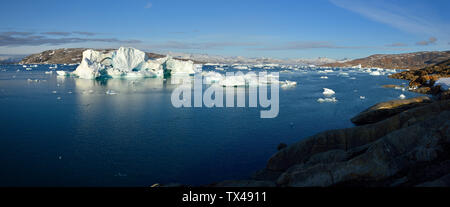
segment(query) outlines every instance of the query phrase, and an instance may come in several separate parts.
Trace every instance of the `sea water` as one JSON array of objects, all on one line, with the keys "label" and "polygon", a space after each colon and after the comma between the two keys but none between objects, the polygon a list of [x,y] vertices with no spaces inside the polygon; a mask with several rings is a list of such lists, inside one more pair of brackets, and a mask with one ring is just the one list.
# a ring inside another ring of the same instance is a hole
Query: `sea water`
[{"label": "sea water", "polygon": [[[51,65],[39,65],[28,70],[21,65],[0,65],[0,186],[149,186],[156,183],[178,183],[190,185],[201,185],[229,179],[246,179],[254,172],[265,167],[267,161],[276,151],[279,143],[291,144],[325,130],[352,127],[351,118],[363,110],[379,102],[397,99],[402,93],[408,98],[421,95],[411,92],[381,87],[386,84],[406,85],[407,81],[388,79],[387,74],[375,76],[360,69],[303,68],[292,70],[277,68],[266,70],[253,68],[252,71],[280,72],[280,80],[297,81],[297,86],[279,89],[279,115],[274,119],[260,119],[260,108],[239,107],[225,108],[175,108],[171,102],[171,93],[177,86],[162,78],[134,79],[85,80],[71,77],[58,76]],[[317,102],[321,98],[326,98],[323,94],[323,88],[333,89],[336,102]],[[57,70],[73,71],[76,66],[59,65]],[[215,68],[205,66],[202,70],[211,71]],[[221,73],[238,70],[226,68]],[[237,87],[237,91],[246,92],[245,88]]]}]

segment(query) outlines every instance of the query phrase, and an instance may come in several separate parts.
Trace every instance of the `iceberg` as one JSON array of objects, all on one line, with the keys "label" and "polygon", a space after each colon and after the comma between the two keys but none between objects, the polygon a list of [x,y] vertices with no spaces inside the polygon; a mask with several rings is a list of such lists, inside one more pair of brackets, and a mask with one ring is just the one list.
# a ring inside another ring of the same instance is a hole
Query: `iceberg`
[{"label": "iceberg", "polygon": [[442,78],[438,79],[435,83],[434,86],[438,86],[439,85],[441,90],[446,91],[444,90],[449,90],[450,88],[450,78]]},{"label": "iceberg", "polygon": [[402,94],[398,97],[401,99],[405,99],[407,97],[403,94]]},{"label": "iceberg", "polygon": [[208,84],[217,83],[225,78],[224,77],[222,74],[215,72],[210,71],[208,72],[202,72],[202,74],[204,77],[204,83]]},{"label": "iceberg", "polygon": [[191,61],[176,60],[169,56],[157,59],[149,59],[145,52],[139,50],[134,48],[125,47],[121,47],[117,50],[105,53],[89,49],[83,52],[83,57],[81,63],[72,74],[73,75],[83,79],[94,79],[103,77],[112,78],[134,78],[161,77],[179,74],[187,75],[194,74],[198,66]]},{"label": "iceberg", "polygon": [[141,68],[146,61],[146,56],[145,52],[132,48],[126,48],[122,47],[112,53],[111,58],[111,63],[114,67],[112,68],[121,72],[132,72],[133,70]]},{"label": "iceberg", "polygon": [[335,91],[331,90],[333,89],[323,88],[324,92],[323,90],[323,95],[327,96],[331,96],[335,94]]},{"label": "iceberg", "polygon": [[266,74],[258,77],[255,73],[240,74],[236,74],[232,76],[227,76],[217,72],[211,71],[207,72],[203,72],[201,73],[204,78],[204,84],[212,84],[214,83],[221,86],[226,87],[236,87],[255,86],[260,85],[281,84],[285,84],[290,86],[294,86],[295,81],[286,81],[288,80],[282,82],[278,81],[278,76],[274,76],[270,74]]},{"label": "iceberg", "polygon": [[369,75],[376,76],[378,76],[383,75],[378,71],[372,71],[374,72],[370,72]]},{"label": "iceberg", "polygon": [[220,85],[224,87],[239,87],[246,86],[246,80],[244,76],[240,75],[241,76],[226,76],[225,79],[220,80],[218,83]]},{"label": "iceberg", "polygon": [[285,88],[283,89],[294,87],[297,85],[297,82],[293,81],[285,80],[286,81],[281,81],[280,84],[281,84],[281,88]]},{"label": "iceberg", "polygon": [[233,66],[234,69],[241,70],[245,70],[249,69],[248,66],[242,65],[236,65],[238,66]]},{"label": "iceberg", "polygon": [[84,79],[93,79],[100,76],[100,70],[102,70],[105,68],[99,63],[103,60],[101,58],[102,54],[100,52],[89,49],[83,52],[83,58],[81,63],[80,64],[72,74]]},{"label": "iceberg", "polygon": [[166,60],[165,63],[162,63],[166,66],[165,67],[164,69],[169,72],[173,75],[186,74],[194,74],[195,72],[195,67],[193,62],[189,60],[190,61],[184,61],[176,60],[170,57],[166,57],[165,60]]},{"label": "iceberg", "polygon": [[337,99],[334,97],[330,98],[321,98],[317,99],[317,102],[321,103],[328,102],[337,102]]}]

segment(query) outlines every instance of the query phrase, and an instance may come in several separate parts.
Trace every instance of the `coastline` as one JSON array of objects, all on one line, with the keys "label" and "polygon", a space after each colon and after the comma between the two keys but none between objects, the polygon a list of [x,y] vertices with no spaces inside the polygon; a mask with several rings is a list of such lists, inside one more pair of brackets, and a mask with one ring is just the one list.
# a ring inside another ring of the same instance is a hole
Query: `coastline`
[{"label": "coastline", "polygon": [[[450,91],[444,91],[438,86],[434,86],[434,82],[442,77],[448,77],[448,60],[419,70],[399,72],[388,77],[410,80],[410,85],[416,86],[412,91],[424,94],[432,94],[431,98],[425,96],[403,100],[399,99],[376,104],[354,117],[352,121],[356,126],[350,128],[325,131],[303,139],[289,146],[279,147],[279,151],[270,157],[265,168],[258,171],[245,180],[228,180],[207,185],[211,187],[327,187],[335,186],[398,187],[450,187]],[[409,79],[401,78],[410,73],[419,75]],[[417,90],[425,87],[429,90]]]}]

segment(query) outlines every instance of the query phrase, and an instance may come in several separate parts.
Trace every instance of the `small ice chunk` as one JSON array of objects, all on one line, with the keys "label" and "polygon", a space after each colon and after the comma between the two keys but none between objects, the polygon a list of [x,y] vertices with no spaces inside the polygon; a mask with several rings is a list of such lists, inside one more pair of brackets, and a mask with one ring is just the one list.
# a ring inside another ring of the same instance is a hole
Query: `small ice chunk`
[{"label": "small ice chunk", "polygon": [[370,75],[375,76],[379,76],[382,74],[378,71],[374,71],[370,73],[368,74]]},{"label": "small ice chunk", "polygon": [[360,96],[360,100],[361,98],[362,100],[366,98],[365,96]]},{"label": "small ice chunk", "polygon": [[319,78],[324,79],[328,79],[328,77],[326,76],[322,76]]},{"label": "small ice chunk", "polygon": [[45,71],[45,74],[52,74],[54,72],[52,71]]},{"label": "small ice chunk", "polygon": [[335,93],[336,92],[331,89],[325,88],[323,88],[324,92],[323,90],[323,95],[328,96],[334,95]]},{"label": "small ice chunk", "polygon": [[450,88],[450,78],[442,78],[438,79],[435,83],[434,86],[438,86],[439,85],[441,90],[449,90]]},{"label": "small ice chunk", "polygon": [[281,84],[281,88],[288,88],[295,87],[297,84],[298,83],[294,81],[284,80],[286,81],[281,81],[280,84]]},{"label": "small ice chunk", "polygon": [[[67,73],[64,71],[56,71],[57,75],[60,76],[66,76]],[[51,71],[50,70],[50,72],[51,72]]]},{"label": "small ice chunk", "polygon": [[321,103],[328,102],[337,102],[337,99],[334,97],[330,98],[321,98],[317,99],[317,102]]},{"label": "small ice chunk", "polygon": [[403,94],[402,94],[398,97],[401,99],[405,99],[407,97]]},{"label": "small ice chunk", "polygon": [[56,91],[52,91],[53,94],[56,94],[58,92]]}]

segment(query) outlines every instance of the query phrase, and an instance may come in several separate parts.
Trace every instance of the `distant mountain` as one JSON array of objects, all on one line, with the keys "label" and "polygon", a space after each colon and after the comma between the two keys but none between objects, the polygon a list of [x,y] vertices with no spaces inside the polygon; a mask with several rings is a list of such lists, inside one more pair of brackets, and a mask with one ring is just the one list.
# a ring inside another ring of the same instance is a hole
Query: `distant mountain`
[{"label": "distant mountain", "polygon": [[[49,50],[36,54],[30,55],[24,58],[20,62],[20,64],[77,64],[81,62],[82,56],[82,52],[90,48],[61,48],[63,49]],[[150,58],[158,58],[165,57],[165,55],[158,54],[154,53],[150,53],[146,52],[147,56]],[[115,49],[95,49],[104,52],[109,52]],[[198,61],[194,61],[195,63],[199,63]]]},{"label": "distant mountain", "polygon": [[4,55],[0,54],[0,64],[15,64],[20,62],[26,55]]},{"label": "distant mountain", "polygon": [[232,64],[283,64],[306,65],[320,65],[329,63],[333,63],[341,61],[347,61],[345,60],[337,60],[329,58],[323,57],[309,59],[301,58],[281,59],[265,57],[256,57],[250,58],[239,56],[221,56],[217,55],[197,54],[175,53],[166,53],[169,55],[180,58],[197,60],[198,61],[209,63]]},{"label": "distant mountain", "polygon": [[360,65],[365,68],[377,67],[381,68],[400,69],[410,69],[414,70],[423,68],[441,62],[450,58],[450,51],[442,51],[444,52],[436,51],[430,52],[419,52],[399,54],[379,54],[373,55],[368,57],[344,62],[340,62],[324,64],[321,66],[340,67],[349,67],[356,66]]}]

